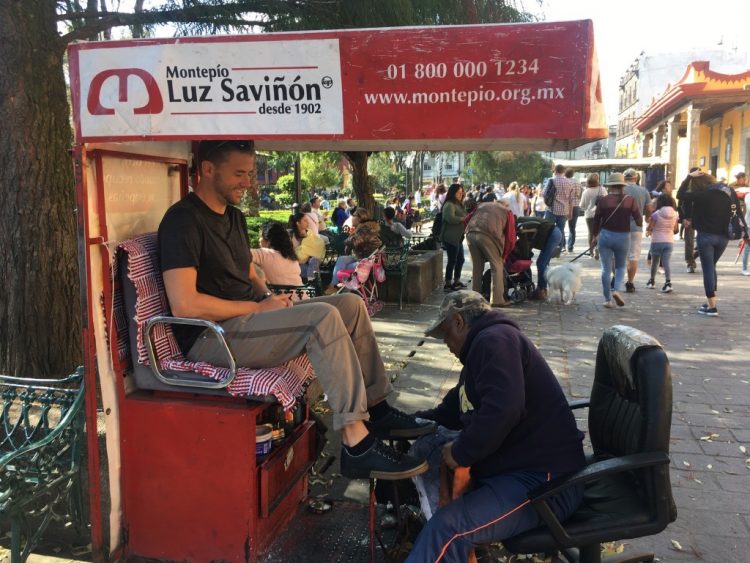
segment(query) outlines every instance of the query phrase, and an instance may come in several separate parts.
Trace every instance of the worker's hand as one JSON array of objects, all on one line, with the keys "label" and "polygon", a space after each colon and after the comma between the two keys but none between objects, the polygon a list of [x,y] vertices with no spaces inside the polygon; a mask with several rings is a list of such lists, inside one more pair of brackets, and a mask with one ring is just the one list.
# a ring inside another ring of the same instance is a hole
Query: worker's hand
[{"label": "worker's hand", "polygon": [[452,455],[452,451],[453,441],[452,441],[445,444],[442,449],[442,453],[443,459],[446,465],[452,470],[456,469],[458,467],[458,463],[455,460]]}]

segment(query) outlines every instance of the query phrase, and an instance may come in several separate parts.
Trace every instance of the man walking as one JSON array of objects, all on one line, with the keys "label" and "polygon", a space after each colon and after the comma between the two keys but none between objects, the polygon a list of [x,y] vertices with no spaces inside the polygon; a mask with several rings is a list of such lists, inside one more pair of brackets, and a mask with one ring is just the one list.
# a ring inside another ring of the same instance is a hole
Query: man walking
[{"label": "man walking", "polygon": [[697,264],[696,259],[697,253],[695,249],[695,229],[690,221],[686,221],[685,208],[685,203],[687,191],[689,187],[691,177],[690,174],[701,171],[700,167],[690,167],[689,173],[682,182],[679,187],[676,195],[678,202],[679,219],[683,226],[684,232],[684,255],[687,273],[695,273]]},{"label": "man walking", "polygon": [[[565,223],[573,218],[573,210],[579,201],[576,199],[578,186],[576,181],[571,178],[567,178],[565,174],[566,171],[563,165],[559,164],[555,166],[554,173],[552,180],[555,190],[554,202],[547,210],[545,217],[554,221],[561,233],[565,233]],[[560,241],[559,245],[561,252],[565,252],[565,237],[563,236]],[[549,188],[549,182],[544,192],[545,197]]]},{"label": "man walking", "polygon": [[[643,226],[638,226],[631,216],[630,225],[630,245],[628,254],[627,273],[628,278],[625,287],[626,293],[635,293],[635,288],[634,282],[637,271],[641,250],[643,232]],[[645,217],[646,223],[651,213],[650,196],[648,190],[638,184],[639,176],[635,169],[630,168],[624,171],[624,177],[626,184],[624,188],[623,193],[632,197],[636,202],[638,208]]]}]

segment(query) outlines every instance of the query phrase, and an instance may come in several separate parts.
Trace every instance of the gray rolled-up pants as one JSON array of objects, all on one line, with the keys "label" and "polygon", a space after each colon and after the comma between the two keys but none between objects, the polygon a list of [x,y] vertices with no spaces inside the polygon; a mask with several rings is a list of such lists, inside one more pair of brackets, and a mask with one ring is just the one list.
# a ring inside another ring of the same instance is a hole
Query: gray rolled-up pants
[{"label": "gray rolled-up pants", "polygon": [[[225,337],[238,366],[253,368],[271,367],[292,359],[306,351],[317,378],[327,396],[333,415],[334,430],[352,422],[369,418],[367,408],[382,401],[392,390],[377,344],[371,322],[362,299],[351,292],[296,302],[293,307],[231,318],[219,323],[226,332]],[[187,355],[191,361],[203,361],[226,367],[226,359],[215,339],[205,330],[194,344]]]}]

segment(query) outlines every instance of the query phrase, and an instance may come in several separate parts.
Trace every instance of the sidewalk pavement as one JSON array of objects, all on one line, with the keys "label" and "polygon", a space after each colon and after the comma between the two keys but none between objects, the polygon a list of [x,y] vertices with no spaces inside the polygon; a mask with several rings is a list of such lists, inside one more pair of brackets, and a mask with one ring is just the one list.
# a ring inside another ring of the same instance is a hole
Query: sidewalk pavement
[{"label": "sidewalk pavement", "polygon": [[[667,351],[673,375],[673,414],[671,448],[671,479],[679,518],[662,533],[653,537],[623,542],[625,552],[651,549],[661,561],[740,562],[750,560],[750,510],[748,504],[750,481],[750,431],[750,363],[743,326],[750,314],[750,278],[741,276],[739,264],[733,265],[738,244],[731,242],[718,266],[719,317],[705,317],[696,312],[704,300],[701,269],[694,274],[686,274],[682,241],[676,240],[672,263],[673,294],[660,294],[664,274],[658,274],[655,291],[644,288],[649,275],[645,262],[649,241],[645,238],[634,294],[624,294],[627,306],[617,309],[603,308],[599,263],[586,255],[577,261],[583,266],[583,288],[574,305],[564,306],[554,296],[546,303],[528,301],[502,311],[517,322],[545,356],[569,399],[588,398],[593,378],[596,349],[602,331],[613,324],[627,324],[657,337]],[[435,291],[428,303],[406,306],[402,312],[390,305],[373,319],[383,355],[398,394],[395,404],[407,412],[433,406],[457,381],[460,365],[441,341],[423,337],[423,331],[435,316],[443,295],[442,289]],[[553,260],[551,265],[567,262],[585,249],[586,235],[579,223],[576,252]],[[469,280],[471,267],[467,252],[463,281]],[[586,428],[586,410],[577,415],[582,429]]]}]

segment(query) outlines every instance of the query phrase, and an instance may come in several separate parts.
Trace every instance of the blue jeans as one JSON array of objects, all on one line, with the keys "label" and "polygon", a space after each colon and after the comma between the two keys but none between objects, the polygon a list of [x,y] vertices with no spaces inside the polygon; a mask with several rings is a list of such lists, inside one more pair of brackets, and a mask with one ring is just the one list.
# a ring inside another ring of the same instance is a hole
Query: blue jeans
[{"label": "blue jeans", "polygon": [[573,217],[567,221],[569,234],[567,241],[567,247],[569,252],[573,252],[574,245],[576,238],[576,228],[578,217],[578,213],[580,208],[576,206],[573,209]]},{"label": "blue jeans", "polygon": [[450,284],[451,280],[456,281],[460,280],[461,271],[465,261],[464,254],[463,244],[461,241],[458,245],[454,245],[447,242],[443,242],[443,247],[446,251],[447,255],[447,261],[445,273],[445,284]]},{"label": "blue jeans", "polygon": [[565,239],[564,235],[565,225],[567,221],[567,217],[563,215],[554,215],[551,211],[547,210],[545,213],[545,218],[554,221],[557,227],[563,235],[560,240],[558,245],[562,251],[565,247]]},{"label": "blue jeans", "polygon": [[615,291],[622,292],[622,285],[626,272],[627,256],[630,243],[630,233],[626,232],[622,233],[618,232],[614,232],[602,229],[598,237],[598,244],[600,257],[601,271],[601,282],[605,301],[610,301],[611,297],[611,273],[613,256],[615,263]]},{"label": "blue jeans", "polygon": [[655,281],[660,263],[663,266],[665,275],[665,281],[671,281],[671,265],[670,261],[673,250],[673,243],[669,242],[663,242],[659,243],[652,242],[650,246],[650,251],[652,258],[650,279]]},{"label": "blue jeans", "polygon": [[750,241],[745,241],[744,248],[742,252],[742,270],[747,272],[748,268],[748,260],[750,257]]},{"label": "blue jeans", "polygon": [[729,242],[728,237],[720,235],[701,232],[698,232],[696,239],[703,277],[704,288],[706,297],[711,298],[715,297],[717,286],[717,281],[716,264],[721,257]]},{"label": "blue jeans", "polygon": [[536,264],[538,276],[538,287],[541,289],[547,289],[547,281],[545,277],[545,273],[556,247],[558,247],[562,238],[562,234],[556,226],[550,232],[547,240],[537,259]]},{"label": "blue jeans", "polygon": [[336,261],[333,269],[331,282],[330,286],[336,286],[339,282],[337,275],[339,271],[344,270],[350,267],[351,265],[356,263],[358,259],[352,256],[339,256]]}]

